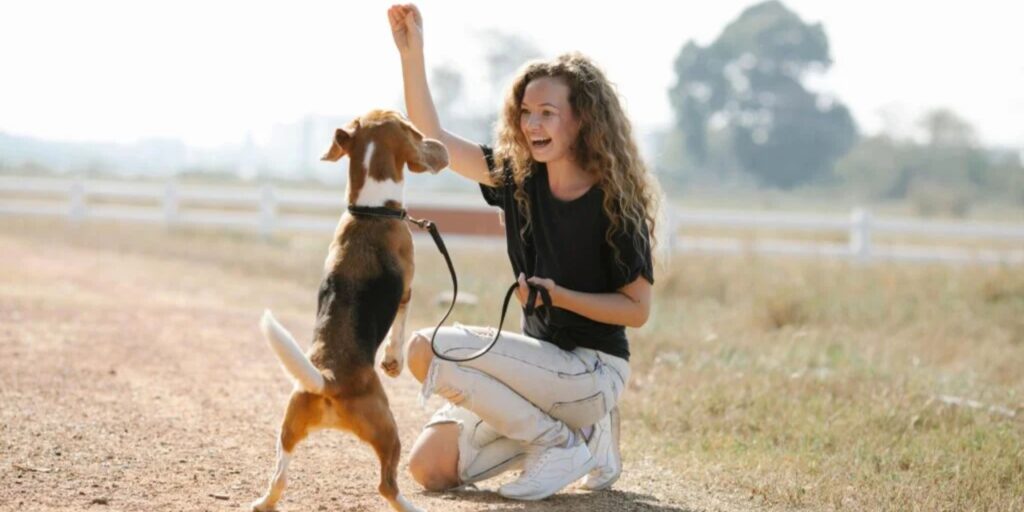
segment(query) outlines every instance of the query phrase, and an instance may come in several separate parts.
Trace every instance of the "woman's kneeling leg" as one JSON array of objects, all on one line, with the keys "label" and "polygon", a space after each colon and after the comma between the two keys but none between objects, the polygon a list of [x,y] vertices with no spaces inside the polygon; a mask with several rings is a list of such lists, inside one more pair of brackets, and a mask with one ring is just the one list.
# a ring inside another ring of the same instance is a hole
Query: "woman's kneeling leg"
[{"label": "woman's kneeling leg", "polygon": [[409,468],[412,478],[427,490],[432,491],[440,491],[456,487],[461,484],[458,474],[458,464],[459,456],[458,439],[460,431],[459,425],[454,423],[441,423],[426,427],[416,441],[411,451]]},{"label": "woman's kneeling leg", "polygon": [[474,483],[491,478],[507,471],[522,468],[526,453],[524,444],[502,436],[473,412],[463,408],[447,404],[436,412],[413,447],[410,465],[410,472],[415,480],[428,490],[439,491]]}]

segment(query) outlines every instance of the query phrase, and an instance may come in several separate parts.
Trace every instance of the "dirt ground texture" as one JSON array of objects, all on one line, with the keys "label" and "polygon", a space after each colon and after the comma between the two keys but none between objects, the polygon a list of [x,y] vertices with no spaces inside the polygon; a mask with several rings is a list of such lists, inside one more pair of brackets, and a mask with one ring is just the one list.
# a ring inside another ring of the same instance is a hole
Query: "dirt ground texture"
[{"label": "dirt ground texture", "polygon": [[[289,249],[242,236],[220,245],[157,229],[80,227],[4,219],[0,223],[0,510],[145,510],[206,511],[243,509],[263,492],[274,461],[275,434],[291,386],[256,328],[259,316],[266,306],[305,344],[312,327],[315,290],[285,271]],[[424,422],[441,402],[435,397],[425,409],[417,404],[418,385],[406,370],[396,381],[382,376],[399,427],[403,448],[400,487],[413,503],[432,511],[506,510],[582,511],[660,511],[747,510],[753,507],[743,496],[726,496],[682,480],[650,460],[626,453],[624,476],[611,491],[592,493],[570,489],[538,504],[507,501],[494,492],[500,482],[485,482],[479,492],[426,493],[407,476],[408,451]],[[289,487],[279,509],[288,511],[311,510],[376,511],[390,509],[377,493],[378,463],[371,449],[347,433],[322,430],[301,445],[290,469]],[[261,252],[254,263],[249,251]]]}]

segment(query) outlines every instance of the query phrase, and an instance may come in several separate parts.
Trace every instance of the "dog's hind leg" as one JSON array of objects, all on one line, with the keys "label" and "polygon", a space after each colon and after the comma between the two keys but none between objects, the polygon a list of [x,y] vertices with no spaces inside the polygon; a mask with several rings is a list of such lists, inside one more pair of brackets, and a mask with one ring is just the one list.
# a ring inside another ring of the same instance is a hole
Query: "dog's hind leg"
[{"label": "dog's hind leg", "polygon": [[311,428],[319,423],[322,416],[323,405],[321,396],[303,392],[294,392],[290,399],[285,417],[282,423],[277,442],[277,460],[275,469],[271,476],[266,494],[258,500],[252,503],[252,511],[257,512],[265,512],[275,510],[275,506],[282,496],[286,485],[287,475],[287,469],[297,444],[307,436]]},{"label": "dog's hind leg", "polygon": [[378,489],[380,493],[397,512],[424,512],[404,497],[398,489],[397,480],[398,466],[401,453],[401,446],[395,421],[389,408],[387,398],[378,380],[374,389],[369,393],[346,404],[346,427],[350,429],[360,438],[371,445],[378,456],[381,468],[381,477]]},{"label": "dog's hind leg", "polygon": [[251,509],[255,512],[266,512],[275,510],[276,504],[282,496],[286,483],[286,474],[291,456],[291,452],[284,449],[282,441],[279,438],[277,446],[277,459],[276,468],[270,479],[268,490],[260,499],[252,503]]}]

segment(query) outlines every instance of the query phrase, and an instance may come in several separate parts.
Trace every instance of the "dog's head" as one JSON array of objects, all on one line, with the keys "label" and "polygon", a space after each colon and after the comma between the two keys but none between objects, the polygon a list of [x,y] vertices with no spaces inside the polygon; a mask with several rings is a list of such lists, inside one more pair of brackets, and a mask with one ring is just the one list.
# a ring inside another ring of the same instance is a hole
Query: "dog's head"
[{"label": "dog's head", "polygon": [[375,110],[353,121],[346,127],[337,129],[330,147],[321,159],[325,161],[336,161],[347,154],[350,158],[349,173],[349,202],[355,204],[360,192],[369,179],[378,184],[389,182],[401,185],[404,168],[417,173],[428,171],[437,173],[448,165],[448,152],[439,141],[426,138],[407,120],[397,111]]}]

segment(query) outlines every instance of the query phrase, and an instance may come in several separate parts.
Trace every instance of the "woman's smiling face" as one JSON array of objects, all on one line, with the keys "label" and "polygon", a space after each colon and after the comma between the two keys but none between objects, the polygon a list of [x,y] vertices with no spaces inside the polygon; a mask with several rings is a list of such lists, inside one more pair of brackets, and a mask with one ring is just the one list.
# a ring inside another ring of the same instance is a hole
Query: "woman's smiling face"
[{"label": "woman's smiling face", "polygon": [[579,132],[579,123],[572,110],[569,100],[570,88],[563,80],[553,77],[542,77],[530,81],[526,86],[520,108],[520,128],[529,145],[530,152],[534,161],[548,163],[565,158],[572,159],[572,147]]}]

